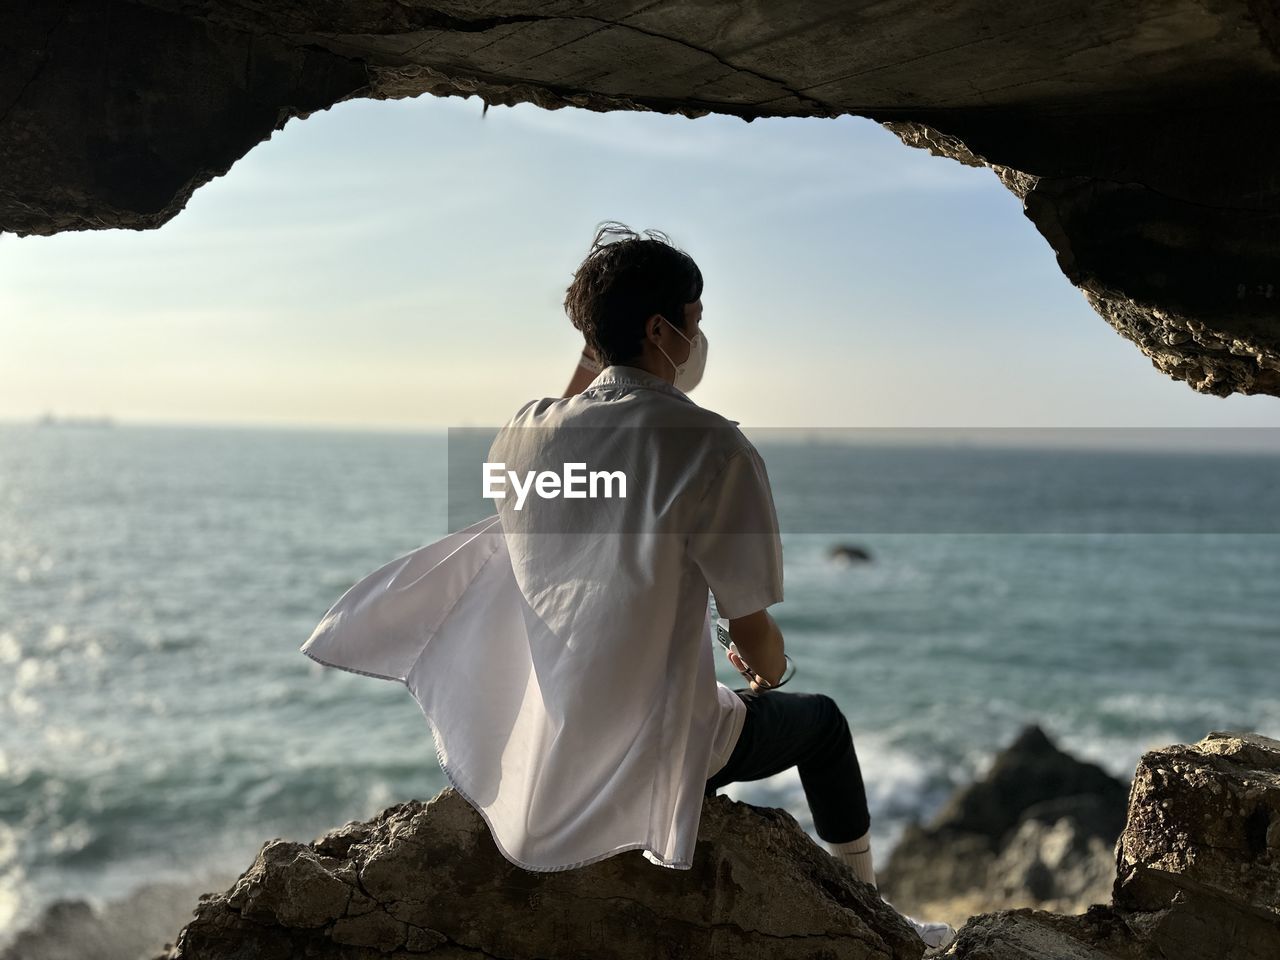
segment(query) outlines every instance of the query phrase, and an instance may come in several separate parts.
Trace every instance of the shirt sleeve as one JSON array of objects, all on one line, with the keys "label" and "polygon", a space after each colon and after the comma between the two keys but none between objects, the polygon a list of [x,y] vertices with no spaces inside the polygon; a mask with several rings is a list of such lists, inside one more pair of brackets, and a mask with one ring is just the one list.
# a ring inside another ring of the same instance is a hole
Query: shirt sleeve
[{"label": "shirt sleeve", "polygon": [[731,619],[753,613],[783,600],[783,568],[782,547],[774,502],[764,462],[755,449],[749,445],[731,454],[703,497],[695,527],[688,540],[688,552],[700,569],[714,597],[719,615]]}]

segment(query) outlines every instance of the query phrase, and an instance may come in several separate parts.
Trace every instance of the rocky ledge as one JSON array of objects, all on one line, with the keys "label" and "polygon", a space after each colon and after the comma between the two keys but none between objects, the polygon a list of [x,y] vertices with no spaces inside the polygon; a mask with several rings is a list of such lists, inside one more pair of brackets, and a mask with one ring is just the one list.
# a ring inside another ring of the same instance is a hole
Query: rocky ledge
[{"label": "rocky ledge", "polygon": [[[717,797],[706,800],[693,870],[660,870],[634,850],[572,872],[524,872],[500,856],[480,816],[451,788],[429,801],[402,802],[369,821],[349,823],[307,844],[278,839],[265,843],[252,866],[223,894],[206,894],[162,960],[317,957],[540,958],[764,957],[775,958],[917,958],[925,948],[877,896],[809,837],[790,814]],[[1213,733],[1194,746],[1176,745],[1144,755],[1129,790],[1126,822],[1114,850],[1112,900],[1071,917],[1028,908],[980,914],[967,922],[946,956],[995,960],[1157,960],[1273,960],[1280,955],[1280,742],[1252,734]],[[980,876],[988,880],[1003,854],[1032,835],[1031,824],[1065,833],[1069,829],[1099,842],[1108,829],[1106,798],[1115,798],[1115,783],[1087,764],[1065,763],[1040,732],[1031,730],[1003,756],[985,782],[960,794],[926,833],[982,847]],[[1057,810],[1041,793],[1083,798],[1074,811]],[[915,880],[915,892],[938,893],[927,878]],[[1047,871],[1066,861],[1040,858]],[[911,860],[911,837],[899,856]]]},{"label": "rocky ledge", "polygon": [[722,796],[706,800],[692,870],[678,871],[656,867],[635,850],[569,872],[533,873],[514,866],[498,852],[482,819],[456,791],[448,787],[429,802],[411,801],[388,808],[371,821],[349,823],[309,844],[276,839],[265,844],[253,864],[225,894],[204,898],[166,957],[175,960],[246,958],[408,956],[429,953],[434,958],[580,958],[731,957],[809,958],[842,956],[916,960],[924,946],[877,894],[810,839],[786,811],[740,804]]}]

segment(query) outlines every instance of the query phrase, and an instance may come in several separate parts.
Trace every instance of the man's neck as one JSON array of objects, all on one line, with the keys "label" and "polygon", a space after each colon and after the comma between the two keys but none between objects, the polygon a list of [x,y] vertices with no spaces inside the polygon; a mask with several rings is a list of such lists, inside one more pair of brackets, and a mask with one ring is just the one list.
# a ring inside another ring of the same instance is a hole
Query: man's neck
[{"label": "man's neck", "polygon": [[670,371],[670,364],[662,358],[656,361],[649,357],[641,355],[619,363],[619,365],[641,370],[674,386],[674,379]]}]

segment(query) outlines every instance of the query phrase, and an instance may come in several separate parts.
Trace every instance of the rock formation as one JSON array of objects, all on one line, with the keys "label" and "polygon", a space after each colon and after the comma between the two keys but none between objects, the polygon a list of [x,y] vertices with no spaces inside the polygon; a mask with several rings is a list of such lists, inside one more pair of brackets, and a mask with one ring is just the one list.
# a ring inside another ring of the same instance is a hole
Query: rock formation
[{"label": "rock formation", "polygon": [[1144,755],[1138,766],[1129,797],[1127,822],[1117,848],[1117,877],[1110,905],[1092,907],[1082,916],[1066,917],[1029,909],[999,912],[974,918],[961,932],[947,955],[970,960],[1263,960],[1280,955],[1280,741],[1250,734],[1212,733],[1194,746],[1177,745]]},{"label": "rock formation", "polygon": [[867,548],[853,544],[838,544],[831,547],[828,552],[828,557],[835,562],[845,565],[868,562],[872,561],[872,555]]},{"label": "rock formation", "polygon": [[1119,844],[1113,908],[1151,955],[1191,959],[1217,957],[1246,960],[1280,957],[1280,741],[1257,736],[1214,733],[1193,747],[1177,746],[1145,756],[1136,771],[1128,811],[1128,822]]},{"label": "rock formation", "polygon": [[958,926],[975,914],[1003,908],[1031,907],[1076,914],[1092,904],[1108,902],[1116,873],[1114,847],[1124,825],[1128,786],[1093,764],[1083,762],[1057,749],[1039,727],[1031,726],[996,758],[987,775],[957,792],[927,827],[908,827],[877,879],[892,903],[916,916],[947,920]]},{"label": "rock formation", "polygon": [[[499,854],[481,817],[455,792],[448,788],[431,801],[399,803],[368,822],[351,822],[307,844],[272,839],[227,892],[202,897],[192,920],[157,960],[227,960],[231,958],[343,957],[524,958],[590,957],[594,960],[639,957],[917,958],[924,947],[870,889],[810,838],[786,811],[738,803],[721,796],[706,799],[693,870],[660,869],[633,850],[572,872],[534,873],[517,868]],[[963,928],[946,956],[980,960],[1270,960],[1280,955],[1280,742],[1249,734],[1214,733],[1194,746],[1175,745],[1143,756],[1130,791],[1112,902],[1074,917],[1023,908],[976,916]],[[978,836],[1008,836],[1007,822],[1027,823],[1035,795],[1053,788],[1108,799],[1114,788],[1085,765],[1063,765],[1036,731],[1025,735],[987,782],[1018,793],[1017,802],[1000,810],[991,789],[968,790],[952,804],[947,820]],[[1105,804],[1096,815],[1099,830],[1112,821]]]},{"label": "rock formation", "polygon": [[429,802],[411,801],[389,808],[371,821],[350,823],[308,844],[275,839],[264,845],[253,864],[225,894],[204,898],[168,956],[172,960],[226,960],[233,958],[432,956],[432,960],[581,957],[596,960],[753,957],[918,960],[925,947],[905,923],[845,866],[812,841],[786,811],[754,807],[719,796],[705,800],[693,868],[685,872],[658,867],[633,850],[569,872],[535,873],[516,867],[500,855],[483,820],[457,792],[448,787]]},{"label": "rock formation", "polygon": [[1052,6],[942,0],[852,5],[823,0],[768,5],[593,2],[569,4],[437,0],[431,4],[369,0],[322,4],[233,0],[0,0],[0,229],[27,235],[110,227],[155,228],[177,214],[196,190],[288,122],[346,99],[479,94],[487,103],[659,111],[697,117],[713,112],[744,118],[865,116],[884,123],[909,144],[996,172],[1055,251],[1061,269],[1102,316],[1167,374],[1204,393],[1280,393],[1280,109],[1280,8],[1275,0],[1170,0],[1141,4],[1100,4],[1074,0]]}]

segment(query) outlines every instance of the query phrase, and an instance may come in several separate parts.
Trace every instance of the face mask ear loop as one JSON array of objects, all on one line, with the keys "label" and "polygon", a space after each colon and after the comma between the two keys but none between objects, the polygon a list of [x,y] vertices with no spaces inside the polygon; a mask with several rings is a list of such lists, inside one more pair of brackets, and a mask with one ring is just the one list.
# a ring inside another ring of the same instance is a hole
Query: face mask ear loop
[{"label": "face mask ear loop", "polygon": [[[687,364],[693,356],[693,340],[672,324],[665,316],[661,316],[664,322],[690,345],[690,354],[685,363]],[[674,363],[671,359],[665,352],[660,345],[655,343],[658,348],[673,367],[675,377],[678,378],[680,374],[680,366]]]},{"label": "face mask ear loop", "polygon": [[686,335],[678,328],[663,316],[663,320],[692,347],[694,341]]},{"label": "face mask ear loop", "polygon": [[[678,379],[680,372],[680,367],[666,353],[659,343],[655,341],[654,344],[657,348],[673,367],[673,375]],[[677,328],[663,315],[662,320],[685,339],[691,346],[691,352],[693,341],[686,336]]]},{"label": "face mask ear loop", "polygon": [[679,377],[679,368],[665,352],[661,345],[655,342],[655,345],[672,366],[674,371],[674,376]]}]

